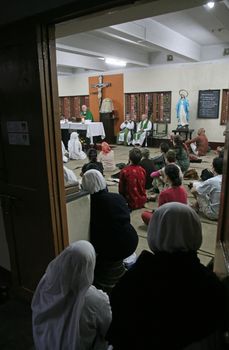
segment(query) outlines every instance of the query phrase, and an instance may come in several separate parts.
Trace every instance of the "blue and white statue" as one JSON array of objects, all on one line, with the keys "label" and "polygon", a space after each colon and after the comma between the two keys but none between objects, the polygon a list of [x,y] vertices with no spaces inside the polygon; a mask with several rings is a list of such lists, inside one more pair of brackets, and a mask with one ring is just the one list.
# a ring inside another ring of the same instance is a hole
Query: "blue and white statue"
[{"label": "blue and white statue", "polygon": [[187,98],[188,94],[189,93],[185,90],[183,89],[179,91],[180,98],[176,106],[176,113],[178,121],[178,128],[183,127],[188,127],[189,125],[190,116],[189,109],[189,102]]}]

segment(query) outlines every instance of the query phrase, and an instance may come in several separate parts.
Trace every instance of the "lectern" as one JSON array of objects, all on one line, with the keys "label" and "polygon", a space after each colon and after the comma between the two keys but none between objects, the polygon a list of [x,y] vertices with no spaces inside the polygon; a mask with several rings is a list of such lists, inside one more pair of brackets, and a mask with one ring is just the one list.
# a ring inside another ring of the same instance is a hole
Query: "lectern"
[{"label": "lectern", "polygon": [[112,144],[115,143],[114,126],[114,121],[115,119],[113,115],[113,112],[105,113],[100,112],[100,120],[103,124],[105,132],[105,139],[107,142]]}]

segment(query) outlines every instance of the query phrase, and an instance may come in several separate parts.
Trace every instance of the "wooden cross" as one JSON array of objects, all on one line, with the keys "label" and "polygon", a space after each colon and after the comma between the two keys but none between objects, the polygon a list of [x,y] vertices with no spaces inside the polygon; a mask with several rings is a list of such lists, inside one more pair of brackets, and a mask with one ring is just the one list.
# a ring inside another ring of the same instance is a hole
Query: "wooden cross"
[{"label": "wooden cross", "polygon": [[[111,83],[103,83],[103,76],[101,75],[98,77],[99,81],[97,84],[92,84],[91,87],[93,88],[97,88],[98,90],[99,91],[95,93],[98,94],[99,106],[99,111],[102,103],[102,90],[104,87],[108,87],[111,86]],[[94,92],[93,94],[95,94]]]}]

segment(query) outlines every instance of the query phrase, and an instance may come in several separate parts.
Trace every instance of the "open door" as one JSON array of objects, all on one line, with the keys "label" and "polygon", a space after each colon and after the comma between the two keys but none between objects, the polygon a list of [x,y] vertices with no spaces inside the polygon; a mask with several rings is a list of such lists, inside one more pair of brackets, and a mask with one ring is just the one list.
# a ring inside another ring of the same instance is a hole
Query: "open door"
[{"label": "open door", "polygon": [[14,289],[23,294],[31,295],[35,288],[47,265],[68,243],[67,235],[66,212],[62,160],[58,111],[58,97],[57,92],[56,71],[52,71],[50,62],[52,58],[52,69],[55,69],[55,44],[53,28],[38,26],[34,23],[19,23],[0,31],[0,99],[1,103],[0,120],[1,124],[0,137],[1,150],[0,159],[0,195],[11,262],[11,272]]}]

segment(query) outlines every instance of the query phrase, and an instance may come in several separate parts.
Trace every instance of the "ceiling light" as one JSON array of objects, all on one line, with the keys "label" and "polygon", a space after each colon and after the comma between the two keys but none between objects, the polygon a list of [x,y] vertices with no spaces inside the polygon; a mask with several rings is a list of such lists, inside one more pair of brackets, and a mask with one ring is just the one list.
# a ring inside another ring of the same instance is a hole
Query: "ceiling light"
[{"label": "ceiling light", "polygon": [[215,2],[213,1],[211,1],[207,3],[207,6],[211,9],[215,6]]},{"label": "ceiling light", "polygon": [[126,64],[128,64],[124,61],[113,58],[105,58],[105,63],[116,66],[122,67],[126,67]]}]

